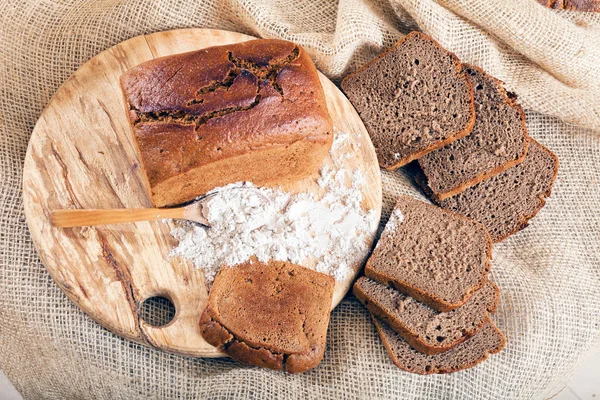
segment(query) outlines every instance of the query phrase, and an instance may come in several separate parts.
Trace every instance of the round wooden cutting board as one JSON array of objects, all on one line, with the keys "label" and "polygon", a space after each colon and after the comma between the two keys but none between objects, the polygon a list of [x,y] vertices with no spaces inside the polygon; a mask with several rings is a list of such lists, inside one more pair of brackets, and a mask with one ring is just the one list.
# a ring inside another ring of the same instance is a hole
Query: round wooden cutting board
[{"label": "round wooden cutting board", "polygon": [[[145,222],[94,227],[59,229],[52,226],[49,218],[51,210],[69,208],[85,209],[132,208],[152,207],[151,201],[145,189],[126,114],[119,82],[120,75],[138,64],[158,57],[195,50],[211,46],[235,43],[255,39],[249,36],[218,30],[189,29],[157,33],[133,38],[106,50],[86,63],[62,85],[42,114],[33,131],[26,155],[23,178],[25,211],[32,238],[42,260],[56,283],[81,309],[102,325],[120,336],[167,351],[198,357],[216,357],[224,355],[205,342],[199,332],[199,320],[208,295],[201,270],[180,259],[173,259],[167,256],[176,243],[170,234],[174,222]],[[342,161],[347,169],[361,171],[366,179],[363,207],[376,210],[377,217],[370,229],[375,237],[382,204],[381,179],[375,152],[361,120],[347,99],[328,79],[320,75],[335,129],[350,134],[350,145],[337,152],[352,152],[351,158],[334,152],[331,157]],[[156,296],[165,297],[173,303],[176,311],[172,321],[162,326],[153,326],[141,318],[140,311],[145,300]],[[348,290],[361,265],[355,265],[354,274],[345,281],[336,283],[333,306],[337,305]],[[312,177],[283,189],[296,192],[313,190],[318,186]]]}]

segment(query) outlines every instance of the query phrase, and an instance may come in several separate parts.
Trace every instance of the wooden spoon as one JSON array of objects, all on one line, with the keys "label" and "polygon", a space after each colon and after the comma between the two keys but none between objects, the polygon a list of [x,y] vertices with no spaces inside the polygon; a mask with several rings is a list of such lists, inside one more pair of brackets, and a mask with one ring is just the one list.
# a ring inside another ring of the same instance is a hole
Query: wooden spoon
[{"label": "wooden spoon", "polygon": [[56,227],[64,228],[71,227],[92,226],[110,224],[167,219],[167,218],[189,220],[206,226],[210,226],[207,220],[202,214],[202,206],[201,199],[184,206],[173,208],[122,209],[69,209],[53,210],[51,213],[51,222]]}]

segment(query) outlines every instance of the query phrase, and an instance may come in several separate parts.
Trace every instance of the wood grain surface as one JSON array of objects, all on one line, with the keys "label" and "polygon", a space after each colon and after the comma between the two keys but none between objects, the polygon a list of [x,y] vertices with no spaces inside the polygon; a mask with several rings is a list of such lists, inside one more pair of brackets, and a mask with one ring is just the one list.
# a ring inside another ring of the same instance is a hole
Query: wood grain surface
[{"label": "wood grain surface", "polygon": [[[117,335],[167,351],[198,357],[216,357],[224,355],[205,342],[200,334],[198,322],[206,301],[207,293],[202,272],[184,260],[166,256],[177,243],[169,234],[174,222],[141,222],[90,227],[58,229],[50,224],[50,211],[57,209],[92,209],[152,207],[143,179],[124,108],[119,82],[120,75],[135,65],[157,57],[253,39],[249,36],[218,30],[188,29],[157,33],[133,38],[103,52],[86,63],[64,83],[43,112],[33,131],[26,156],[23,181],[25,211],[32,238],[40,256],[57,285],[89,316]],[[364,126],[352,106],[334,84],[321,75],[329,110],[337,130],[351,134],[351,158],[334,153],[332,157],[343,161],[348,169],[362,171],[366,179],[364,207],[376,209],[379,221],[382,198],[380,173],[374,150]],[[176,310],[174,318],[166,326],[154,327],[140,318],[140,308],[145,299],[160,295],[172,301]],[[315,178],[310,178],[290,185],[283,189],[295,192],[319,190]],[[337,282],[332,307],[339,303],[353,282],[353,276],[343,282]],[[370,228],[375,236],[377,226],[375,222]],[[362,265],[355,265],[355,276]]]}]

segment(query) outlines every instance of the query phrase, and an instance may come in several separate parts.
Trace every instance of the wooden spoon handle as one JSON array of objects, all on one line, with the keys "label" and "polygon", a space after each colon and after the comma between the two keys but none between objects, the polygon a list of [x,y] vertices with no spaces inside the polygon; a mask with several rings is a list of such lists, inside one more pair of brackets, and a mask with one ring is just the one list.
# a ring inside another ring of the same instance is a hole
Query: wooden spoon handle
[{"label": "wooden spoon handle", "polygon": [[73,227],[90,226],[154,220],[169,218],[183,218],[184,207],[179,208],[163,209],[156,208],[140,209],[110,209],[106,210],[86,209],[69,209],[55,210],[51,212],[51,220],[53,225],[57,227]]}]

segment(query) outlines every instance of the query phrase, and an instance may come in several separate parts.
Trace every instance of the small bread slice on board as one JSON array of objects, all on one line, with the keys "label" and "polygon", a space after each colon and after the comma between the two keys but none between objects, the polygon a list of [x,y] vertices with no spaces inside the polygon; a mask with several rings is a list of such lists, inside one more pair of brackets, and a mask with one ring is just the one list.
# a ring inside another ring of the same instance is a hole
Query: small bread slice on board
[{"label": "small bread slice on board", "polygon": [[418,32],[412,32],[387,51],[383,53],[356,72],[347,76],[342,82],[342,88],[358,112],[368,131],[376,150],[380,166],[389,170],[393,170],[467,135],[471,132],[475,119],[473,88],[457,57],[443,48],[430,37]]},{"label": "small bread slice on board", "polygon": [[420,352],[431,355],[440,353],[450,350],[476,333],[488,320],[488,312],[493,313],[497,306],[500,292],[497,286],[489,280],[482,289],[476,292],[461,308],[445,313],[441,313],[388,286],[383,285],[363,276],[354,284],[353,293],[368,309],[371,313],[386,323],[414,348]]},{"label": "small bread slice on board", "polygon": [[524,160],[530,140],[527,131],[524,112],[515,100],[515,96],[506,92],[501,81],[489,75],[479,68],[465,65],[465,69],[474,88],[475,98],[476,121],[471,134],[425,156],[417,160],[427,179],[427,183],[434,199],[441,200],[459,193],[467,188],[518,164]]},{"label": "small bread slice on board", "polygon": [[288,262],[270,261],[266,263],[253,261],[231,267],[221,267],[211,289],[206,307],[201,317],[200,326],[201,332],[206,341],[235,359],[245,363],[293,373],[303,372],[318,366],[323,356],[326,345],[326,336],[335,281],[333,277]]},{"label": "small bread slice on board", "polygon": [[447,352],[434,355],[427,355],[412,348],[405,340],[386,324],[377,318],[373,317],[376,328],[390,357],[396,366],[405,371],[426,375],[433,374],[451,373],[472,367],[487,359],[488,355],[497,353],[503,349],[506,344],[506,339],[496,326],[489,319],[477,333]]},{"label": "small bread slice on board", "polygon": [[[545,199],[550,196],[558,170],[558,159],[555,154],[537,142],[532,140],[525,160],[518,165],[488,179],[452,197],[436,202],[442,207],[451,211],[459,213],[482,223],[488,230],[494,242],[498,242],[526,227],[529,222],[545,204]],[[422,186],[426,186],[417,178],[417,182]]]},{"label": "small bread slice on board", "polygon": [[366,264],[365,271],[366,276],[383,284],[390,286],[439,311],[446,312],[462,306],[474,293],[485,285],[490,267],[490,261],[492,253],[490,236],[482,224],[460,215],[406,196],[400,196],[397,201],[396,205],[376,247]]}]

